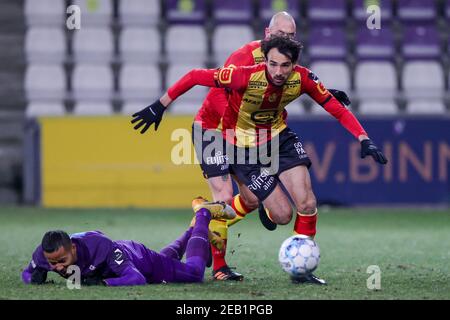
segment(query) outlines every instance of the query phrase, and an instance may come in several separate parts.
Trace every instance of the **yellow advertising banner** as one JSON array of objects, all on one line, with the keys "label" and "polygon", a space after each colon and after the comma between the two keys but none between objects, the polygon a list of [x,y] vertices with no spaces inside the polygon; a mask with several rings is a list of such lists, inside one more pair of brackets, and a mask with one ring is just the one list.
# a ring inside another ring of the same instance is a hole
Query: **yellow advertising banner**
[{"label": "yellow advertising banner", "polygon": [[117,116],[108,117],[52,117],[40,119],[41,133],[41,149],[42,205],[46,207],[149,207],[178,208],[189,207],[193,198],[199,195],[210,197],[210,192],[199,165],[194,163],[195,155],[191,140],[191,125],[193,120],[191,116],[174,117],[166,115],[156,133],[153,126],[144,134],[134,130],[129,117]]}]

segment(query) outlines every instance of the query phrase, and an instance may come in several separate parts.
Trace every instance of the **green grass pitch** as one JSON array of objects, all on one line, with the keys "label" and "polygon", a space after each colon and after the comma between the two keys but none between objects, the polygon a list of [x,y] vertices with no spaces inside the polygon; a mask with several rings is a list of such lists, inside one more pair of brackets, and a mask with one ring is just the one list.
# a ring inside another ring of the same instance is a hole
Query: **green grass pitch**
[{"label": "green grass pitch", "polygon": [[[293,285],[279,266],[277,256],[279,247],[283,240],[291,235],[293,222],[287,226],[279,226],[275,232],[266,231],[260,224],[256,213],[252,213],[243,221],[229,229],[228,263],[245,275],[244,282],[217,282],[211,280],[211,269],[206,270],[204,284],[167,284],[117,288],[95,287],[83,287],[79,290],[68,290],[65,280],[52,273],[48,278],[56,283],[39,286],[24,285],[21,281],[21,271],[29,262],[32,252],[41,239],[45,231],[52,229],[63,229],[70,233],[91,230],[101,230],[113,239],[132,239],[143,243],[154,250],[158,250],[183,232],[192,217],[191,210],[97,209],[70,209],[0,208],[0,299],[184,299],[262,300],[311,299],[450,299],[450,210],[382,209],[319,209],[319,216],[317,241],[321,249],[321,261],[316,274],[328,280],[329,286]],[[381,271],[381,290],[371,290],[367,289],[367,268],[371,265],[378,265]]]}]

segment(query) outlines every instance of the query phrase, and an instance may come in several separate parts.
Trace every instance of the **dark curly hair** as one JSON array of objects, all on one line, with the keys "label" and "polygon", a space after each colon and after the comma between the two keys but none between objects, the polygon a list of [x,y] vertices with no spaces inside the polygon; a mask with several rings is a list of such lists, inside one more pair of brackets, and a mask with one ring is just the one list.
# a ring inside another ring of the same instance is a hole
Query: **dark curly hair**
[{"label": "dark curly hair", "polygon": [[262,40],[261,44],[261,48],[266,59],[269,51],[274,48],[277,48],[280,53],[288,57],[293,63],[297,63],[299,56],[303,46],[300,42],[285,36],[270,36],[269,38]]},{"label": "dark curly hair", "polygon": [[72,244],[71,240],[69,236],[66,232],[59,230],[53,230],[55,231],[50,231],[46,232],[43,238],[41,243],[43,251],[48,253],[52,253],[56,251],[62,246],[67,249],[70,248],[71,244]]}]

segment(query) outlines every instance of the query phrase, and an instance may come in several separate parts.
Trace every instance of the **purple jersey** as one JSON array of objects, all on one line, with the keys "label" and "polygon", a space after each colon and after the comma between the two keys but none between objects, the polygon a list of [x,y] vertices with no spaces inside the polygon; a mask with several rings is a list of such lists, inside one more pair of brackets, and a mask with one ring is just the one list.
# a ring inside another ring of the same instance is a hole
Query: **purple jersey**
[{"label": "purple jersey", "polygon": [[[128,240],[113,241],[105,236],[101,231],[89,231],[70,235],[73,244],[75,244],[77,252],[77,260],[76,265],[80,268],[82,277],[95,274],[105,280],[106,284],[111,286],[132,285],[140,285],[148,283],[159,283],[172,280],[173,268],[173,259],[146,248],[143,244]],[[30,283],[33,270],[40,268],[49,271],[53,271],[50,265],[44,255],[40,244],[33,253],[31,262],[22,274],[22,278],[25,283]]]}]

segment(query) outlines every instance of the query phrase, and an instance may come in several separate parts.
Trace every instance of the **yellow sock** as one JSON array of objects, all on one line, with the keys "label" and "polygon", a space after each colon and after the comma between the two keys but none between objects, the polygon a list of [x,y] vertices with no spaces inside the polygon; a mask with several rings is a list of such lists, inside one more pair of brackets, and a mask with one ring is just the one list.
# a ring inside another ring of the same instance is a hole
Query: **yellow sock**
[{"label": "yellow sock", "polygon": [[228,235],[228,228],[227,224],[225,220],[211,220],[210,224],[209,225],[209,230],[213,233],[219,237],[223,240],[226,240]]},{"label": "yellow sock", "polygon": [[227,220],[227,226],[231,226],[240,221],[251,211],[246,208],[240,196],[240,194],[237,194],[233,199],[232,203],[232,207],[235,211],[237,216],[233,219],[229,220]]}]

